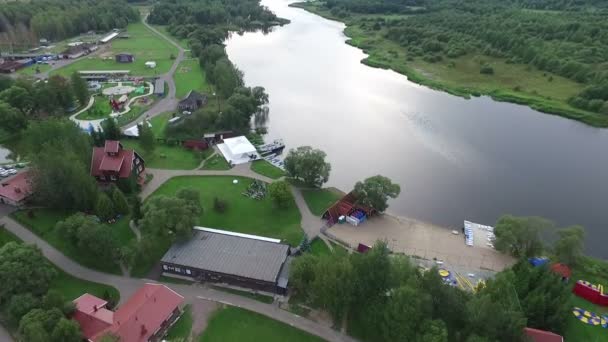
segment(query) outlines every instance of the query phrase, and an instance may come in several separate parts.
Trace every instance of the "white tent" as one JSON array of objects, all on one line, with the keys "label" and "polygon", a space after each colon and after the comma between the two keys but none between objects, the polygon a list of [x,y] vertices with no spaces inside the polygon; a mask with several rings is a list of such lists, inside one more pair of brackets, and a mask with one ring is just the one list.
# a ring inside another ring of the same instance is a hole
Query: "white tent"
[{"label": "white tent", "polygon": [[239,136],[232,138],[224,139],[224,143],[217,145],[218,148],[226,160],[232,164],[235,165],[246,163],[260,158],[259,154],[258,154],[256,149],[249,141],[245,136]]},{"label": "white tent", "polygon": [[145,66],[147,66],[149,68],[155,68],[156,66],[156,62],[152,61],[147,61],[146,63],[145,61]]},{"label": "white tent", "polygon": [[[123,135],[131,137],[138,137],[139,135],[139,129],[137,125],[135,125],[133,126],[128,128],[123,131]],[[144,121],[147,123],[148,127],[152,127],[152,124],[148,121]]]}]

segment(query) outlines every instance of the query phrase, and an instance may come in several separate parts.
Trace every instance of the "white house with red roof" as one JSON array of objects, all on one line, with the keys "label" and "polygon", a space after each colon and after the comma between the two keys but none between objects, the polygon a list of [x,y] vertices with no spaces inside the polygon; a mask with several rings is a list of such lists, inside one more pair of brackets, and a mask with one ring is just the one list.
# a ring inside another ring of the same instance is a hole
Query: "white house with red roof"
[{"label": "white house with red roof", "polygon": [[527,338],[532,342],[563,342],[564,338],[560,335],[556,334],[552,332],[541,330],[527,327],[523,329]]},{"label": "white house with red roof", "polygon": [[25,202],[33,193],[31,181],[31,175],[29,170],[27,171],[21,172],[12,177],[6,179],[0,182],[0,203],[16,206],[22,206]]},{"label": "white house with red roof", "polygon": [[133,177],[139,184],[143,184],[145,176],[145,161],[138,153],[131,149],[124,149],[122,145],[119,141],[111,140],[106,140],[104,147],[93,147],[90,173],[100,182],[115,182],[121,179],[127,179]]},{"label": "white house with red roof", "polygon": [[114,312],[106,308],[107,302],[87,293],[74,300],[76,308],[73,317],[80,325],[84,338],[89,341],[96,342],[106,335],[117,336],[120,342],[153,342],[160,341],[170,327],[179,317],[181,313],[180,307],[183,302],[184,298],[166,286],[161,284],[147,283]]}]

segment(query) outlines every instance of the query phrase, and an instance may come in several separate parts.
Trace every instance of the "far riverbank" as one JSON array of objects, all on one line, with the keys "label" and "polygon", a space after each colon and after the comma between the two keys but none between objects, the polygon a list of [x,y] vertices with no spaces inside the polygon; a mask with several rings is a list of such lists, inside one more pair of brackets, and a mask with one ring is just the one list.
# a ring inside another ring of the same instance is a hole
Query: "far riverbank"
[{"label": "far riverbank", "polygon": [[[578,109],[571,106],[566,102],[568,97],[554,98],[553,94],[536,94],[536,89],[530,92],[516,91],[509,84],[497,88],[493,80],[485,80],[473,85],[462,86],[457,72],[442,70],[443,74],[452,74],[454,79],[442,78],[443,75],[431,75],[430,68],[437,70],[446,69],[446,65],[430,64],[420,61],[408,61],[403,55],[403,48],[381,37],[368,37],[357,24],[357,18],[382,17],[371,15],[352,15],[348,18],[339,18],[313,2],[296,2],[288,6],[303,9],[327,19],[341,22],[345,24],[344,34],[349,38],[346,43],[362,50],[368,56],[360,61],[367,66],[384,69],[389,69],[407,76],[409,81],[454,95],[466,98],[485,95],[489,96],[498,101],[521,104],[544,113],[556,115],[579,121],[594,127],[608,127],[608,116]],[[558,76],[553,76],[556,80],[553,84],[560,82],[572,89],[583,86]],[[495,61],[504,67],[514,69],[519,68],[518,72],[526,72],[528,77],[533,71],[523,71],[526,66],[507,65],[503,62]],[[535,70],[535,78],[542,79],[544,73]],[[459,60],[458,64],[466,64],[465,60]],[[368,43],[373,39],[373,44]],[[576,94],[573,90],[571,95]]]}]

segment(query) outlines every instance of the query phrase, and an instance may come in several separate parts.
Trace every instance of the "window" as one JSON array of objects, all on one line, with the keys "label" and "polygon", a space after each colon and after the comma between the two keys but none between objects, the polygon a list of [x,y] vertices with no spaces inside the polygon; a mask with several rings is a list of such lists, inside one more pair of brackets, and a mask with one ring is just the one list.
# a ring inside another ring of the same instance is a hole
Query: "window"
[{"label": "window", "polygon": [[167,265],[163,265],[163,268],[165,271],[169,269],[168,268]]},{"label": "window", "polygon": [[191,271],[188,269],[184,270],[186,271],[186,274],[191,275]]},{"label": "window", "polygon": [[175,271],[181,273],[181,269],[179,267],[175,267]]},{"label": "window", "polygon": [[110,178],[113,182],[114,181],[116,180],[116,176],[115,175],[111,175]]},{"label": "window", "polygon": [[105,176],[101,175],[100,177],[99,175],[100,180],[105,181],[106,180]]}]

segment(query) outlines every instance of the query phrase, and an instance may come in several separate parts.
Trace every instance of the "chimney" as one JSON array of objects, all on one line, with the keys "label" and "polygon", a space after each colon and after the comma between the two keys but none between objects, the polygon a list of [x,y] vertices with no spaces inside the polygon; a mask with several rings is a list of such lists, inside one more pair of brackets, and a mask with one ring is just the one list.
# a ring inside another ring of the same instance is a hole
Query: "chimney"
[{"label": "chimney", "polygon": [[98,309],[97,305],[94,305],[93,308],[94,312],[97,312],[98,310]]},{"label": "chimney", "polygon": [[20,187],[15,187],[14,189],[15,193],[21,193],[21,191]]},{"label": "chimney", "polygon": [[140,333],[142,336],[146,334],[147,333],[147,329],[146,329],[145,325],[142,324],[141,327],[141,331]]}]

